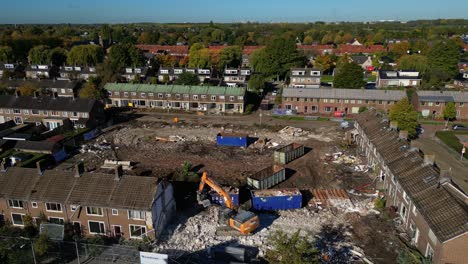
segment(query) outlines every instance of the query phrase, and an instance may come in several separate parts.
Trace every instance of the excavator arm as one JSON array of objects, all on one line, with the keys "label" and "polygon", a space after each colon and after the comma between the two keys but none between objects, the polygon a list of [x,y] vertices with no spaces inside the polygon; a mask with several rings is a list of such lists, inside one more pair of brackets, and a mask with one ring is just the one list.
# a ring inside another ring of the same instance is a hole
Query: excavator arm
[{"label": "excavator arm", "polygon": [[228,193],[215,182],[210,178],[208,176],[206,172],[203,172],[199,186],[199,188],[198,192],[201,193],[204,191],[205,185],[207,185],[216,192],[224,199],[226,207],[231,209],[234,210],[236,209]]}]

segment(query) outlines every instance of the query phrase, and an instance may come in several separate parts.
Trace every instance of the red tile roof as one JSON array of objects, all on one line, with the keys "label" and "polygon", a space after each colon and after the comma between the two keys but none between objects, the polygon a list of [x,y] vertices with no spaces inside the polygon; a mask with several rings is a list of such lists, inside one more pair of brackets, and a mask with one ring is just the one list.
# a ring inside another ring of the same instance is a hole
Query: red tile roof
[{"label": "red tile roof", "polygon": [[242,54],[245,55],[250,55],[255,51],[263,48],[266,46],[244,46],[243,49]]},{"label": "red tile roof", "polygon": [[346,53],[351,54],[366,53],[368,54],[373,53],[386,51],[386,48],[382,45],[359,46],[356,46],[343,44],[338,46],[338,47],[335,51],[336,54],[342,54]]},{"label": "red tile roof", "polygon": [[189,50],[189,46],[185,45],[177,46],[179,45],[137,45],[138,48],[142,50],[150,52],[154,54],[159,53],[157,52],[165,51],[174,56],[188,56]]}]

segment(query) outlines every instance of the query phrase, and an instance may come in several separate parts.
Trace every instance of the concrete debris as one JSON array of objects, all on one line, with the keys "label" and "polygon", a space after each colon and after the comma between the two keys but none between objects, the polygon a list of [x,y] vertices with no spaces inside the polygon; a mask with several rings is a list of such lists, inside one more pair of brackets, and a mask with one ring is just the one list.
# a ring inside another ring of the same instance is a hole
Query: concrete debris
[{"label": "concrete debris", "polygon": [[125,170],[132,170],[133,168],[131,161],[124,161],[110,160],[106,159],[104,162],[104,165],[101,166],[101,168],[106,169],[113,169],[118,165],[122,165],[122,169]]},{"label": "concrete debris", "polygon": [[291,136],[297,137],[307,135],[308,133],[308,132],[300,128],[293,127],[289,126],[287,126],[285,127],[278,132],[281,134],[285,134]]},{"label": "concrete debris", "polygon": [[348,226],[348,221],[344,215],[334,215],[330,210],[324,209],[317,213],[310,208],[303,208],[295,210],[281,211],[275,212],[278,214],[258,213],[261,225],[255,233],[249,236],[225,237],[215,235],[217,227],[222,226],[218,224],[218,213],[219,207],[215,206],[211,206],[204,211],[193,216],[189,217],[178,215],[178,218],[173,225],[167,228],[167,234],[163,234],[159,241],[155,246],[154,251],[161,253],[168,254],[173,258],[181,257],[182,252],[206,251],[209,248],[219,244],[223,244],[235,246],[239,245],[257,247],[259,250],[259,256],[263,257],[267,250],[271,248],[268,242],[269,235],[278,230],[292,234],[298,230],[300,230],[302,236],[312,236],[319,233],[324,225],[332,223],[335,225]]}]

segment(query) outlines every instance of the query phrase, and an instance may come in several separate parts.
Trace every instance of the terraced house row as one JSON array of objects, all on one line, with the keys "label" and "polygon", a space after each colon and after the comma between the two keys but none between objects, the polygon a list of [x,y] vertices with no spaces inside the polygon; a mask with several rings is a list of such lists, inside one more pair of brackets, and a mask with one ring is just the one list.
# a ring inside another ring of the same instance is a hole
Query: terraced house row
[{"label": "terraced house row", "polygon": [[406,97],[406,92],[398,90],[374,90],[352,89],[324,88],[313,89],[303,88],[284,88],[282,96],[282,109],[293,110],[301,114],[318,114],[331,115],[338,111],[344,114],[357,114],[360,107],[372,107],[386,111],[398,101]]},{"label": "terraced house row", "polygon": [[396,124],[391,125],[384,115],[373,110],[359,114],[355,121],[356,134],[355,138],[358,145],[365,154],[368,164],[373,167],[385,191],[386,206],[394,208],[399,216],[399,228],[407,241],[419,250],[423,255],[434,263],[467,263],[468,255],[467,247],[468,243],[468,196],[455,186],[450,178],[442,176],[436,164],[434,155],[424,155],[418,149],[410,147],[410,143],[406,138],[408,134],[403,131],[397,132]]},{"label": "terraced house row", "polygon": [[128,84],[126,83],[109,83],[104,87],[108,92],[109,106],[120,107],[155,108],[194,111],[223,112],[244,113],[245,95],[246,89],[242,87],[195,86],[171,85]]},{"label": "terraced house row", "polygon": [[152,238],[157,237],[175,213],[175,203],[172,185],[155,177],[137,176],[124,175],[121,167],[116,168],[115,174],[95,173],[84,172],[82,164],[77,164],[74,171],[57,170],[42,170],[39,164],[37,169],[33,168],[12,167],[0,169],[0,222],[10,222],[13,226],[24,227],[25,223],[24,219],[26,215],[31,216],[38,225],[44,215],[48,222],[62,225],[66,223],[73,224],[75,235],[104,235],[118,238],[123,237],[127,239],[140,239],[145,236]]}]

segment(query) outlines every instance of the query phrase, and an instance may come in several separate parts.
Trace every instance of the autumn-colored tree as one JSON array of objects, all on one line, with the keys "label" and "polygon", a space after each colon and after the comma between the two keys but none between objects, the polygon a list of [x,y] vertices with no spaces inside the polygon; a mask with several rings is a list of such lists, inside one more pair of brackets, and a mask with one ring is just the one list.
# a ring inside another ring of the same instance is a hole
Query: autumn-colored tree
[{"label": "autumn-colored tree", "polygon": [[39,87],[36,83],[28,82],[24,82],[18,89],[18,90],[21,96],[30,96],[34,95],[34,92],[39,91]]},{"label": "autumn-colored tree", "polygon": [[310,36],[306,36],[303,41],[304,46],[305,45],[309,45],[313,43],[313,38]]},{"label": "autumn-colored tree", "polygon": [[401,42],[399,43],[394,44],[390,47],[390,51],[394,53],[399,57],[403,56],[404,55],[408,54],[408,50],[410,50],[410,43],[408,42]]},{"label": "autumn-colored tree", "polygon": [[328,72],[332,70],[335,64],[334,60],[333,59],[330,55],[326,54],[322,55],[320,55],[316,57],[315,62],[315,66],[323,72]]},{"label": "autumn-colored tree", "polygon": [[79,93],[79,97],[81,98],[85,98],[100,99],[103,97],[103,93],[102,90],[99,89],[96,83],[92,80],[88,80],[88,82],[80,89]]}]

